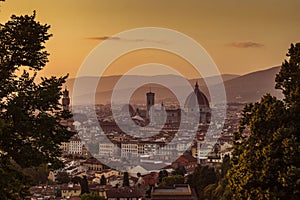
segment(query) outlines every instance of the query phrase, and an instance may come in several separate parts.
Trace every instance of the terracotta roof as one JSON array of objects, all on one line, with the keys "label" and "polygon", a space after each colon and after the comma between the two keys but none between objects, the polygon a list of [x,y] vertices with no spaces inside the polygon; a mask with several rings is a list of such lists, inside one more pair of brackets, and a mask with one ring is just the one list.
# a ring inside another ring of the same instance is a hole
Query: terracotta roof
[{"label": "terracotta roof", "polygon": [[185,158],[184,159],[190,162],[197,162],[197,159],[192,156],[193,155],[188,154],[184,154],[182,155],[177,159],[181,158]]},{"label": "terracotta roof", "polygon": [[81,163],[84,164],[82,163],[86,164],[99,164],[103,165],[99,160],[93,157],[89,158],[85,161]]},{"label": "terracotta roof", "polygon": [[68,199],[70,200],[80,200],[81,198],[77,196],[73,196]]},{"label": "terracotta roof", "polygon": [[75,184],[71,186],[72,185],[64,184],[62,185],[61,186],[61,190],[81,190],[81,189],[80,185],[75,185]]}]

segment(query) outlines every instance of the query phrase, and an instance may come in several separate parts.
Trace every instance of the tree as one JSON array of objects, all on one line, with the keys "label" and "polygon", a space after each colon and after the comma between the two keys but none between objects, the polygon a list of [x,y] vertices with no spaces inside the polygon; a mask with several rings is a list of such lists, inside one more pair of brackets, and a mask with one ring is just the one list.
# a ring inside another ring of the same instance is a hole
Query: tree
[{"label": "tree", "polygon": [[202,199],[204,196],[204,188],[209,185],[211,184],[215,184],[217,181],[217,174],[214,168],[211,167],[198,165],[197,167],[192,174],[191,173],[188,177],[187,183],[191,185],[189,186],[196,188],[197,191],[199,195],[199,199],[200,197]]},{"label": "tree", "polygon": [[164,177],[162,181],[159,185],[161,187],[172,187],[176,184],[184,184],[184,177],[181,175],[172,175],[174,176]]},{"label": "tree", "polygon": [[172,174],[175,175],[180,175],[184,176],[186,174],[186,170],[184,166],[178,166],[173,172],[172,170]]},{"label": "tree", "polygon": [[44,184],[48,183],[48,178],[49,172],[47,164],[43,164],[37,167],[32,167],[23,169],[22,172],[26,175],[30,177],[35,185],[40,184]]},{"label": "tree", "polygon": [[76,176],[71,179],[71,180],[73,184],[80,184],[81,188],[81,195],[85,194],[89,194],[90,193],[89,190],[88,181],[86,176],[82,176],[84,177],[82,178],[78,176]]},{"label": "tree", "polygon": [[81,190],[81,196],[83,194],[90,193],[89,190],[89,188],[87,178],[88,177],[84,176],[83,177],[80,182]]},{"label": "tree", "polygon": [[107,181],[104,175],[102,175],[100,181],[100,185],[106,185],[107,183]]},{"label": "tree", "polygon": [[71,182],[74,184],[80,184],[80,183],[82,179],[81,177],[77,176],[73,177],[72,176]]},{"label": "tree", "polygon": [[0,171],[0,191],[1,199],[7,200],[12,199],[21,199],[26,196],[29,195],[29,190],[28,192],[30,181],[30,179],[22,173],[14,168],[14,167],[8,164],[2,165],[2,163],[1,162]]},{"label": "tree", "polygon": [[223,200],[231,199],[232,194],[231,193],[228,186],[228,181],[226,176],[227,172],[230,167],[230,159],[229,155],[225,155],[223,159],[223,160],[220,171],[221,172],[217,173],[217,181],[218,182],[207,185],[204,189],[203,192],[204,199],[215,200],[215,199],[219,199]]},{"label": "tree", "polygon": [[168,172],[166,170],[163,170],[159,171],[158,179],[160,184],[161,183],[163,179],[163,178],[168,176]]},{"label": "tree", "polygon": [[60,120],[72,117],[69,112],[60,110],[60,105],[59,101],[62,94],[62,86],[65,82],[67,76],[57,78],[53,77],[47,78],[43,77],[39,83],[36,82],[37,73],[42,70],[48,61],[48,54],[45,50],[44,44],[52,35],[48,33],[50,26],[41,24],[35,20],[35,11],[32,15],[18,16],[12,15],[11,20],[4,24],[0,24],[0,171],[1,175],[8,175],[10,178],[0,182],[1,194],[1,199],[24,199],[28,186],[28,181],[18,168],[23,168],[39,166],[42,164],[51,164],[51,168],[56,169],[62,166],[62,162],[58,159],[61,154],[59,146],[62,142],[66,142],[74,134],[60,124]]},{"label": "tree", "polygon": [[70,178],[67,172],[63,171],[64,172],[59,172],[57,173],[56,182],[60,184],[67,183],[69,183],[71,179]]},{"label": "tree", "polygon": [[124,172],[123,179],[123,187],[128,186],[130,186],[129,181],[129,176],[128,172]]},{"label": "tree", "polygon": [[227,174],[229,185],[233,195],[233,199],[300,199],[300,144],[299,142],[300,114],[300,44],[299,43],[290,47],[287,55],[290,59],[284,61],[280,71],[275,80],[277,89],[281,89],[284,95],[284,100],[279,100],[268,94],[262,97],[259,103],[249,104],[244,108],[241,122],[239,130],[234,136],[234,149],[232,161],[232,165]]}]

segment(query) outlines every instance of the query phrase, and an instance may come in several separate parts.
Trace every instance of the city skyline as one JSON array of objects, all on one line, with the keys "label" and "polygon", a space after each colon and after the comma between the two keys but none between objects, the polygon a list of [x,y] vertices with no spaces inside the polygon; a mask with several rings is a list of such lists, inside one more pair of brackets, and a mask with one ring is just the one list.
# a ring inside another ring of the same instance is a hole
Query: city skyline
[{"label": "city skyline", "polygon": [[[0,4],[0,22],[5,23],[12,14],[20,15],[31,14],[36,10],[38,21],[51,25],[50,32],[54,35],[46,45],[47,50],[50,54],[50,61],[41,75],[45,76],[70,74],[70,77],[76,77],[77,72],[85,57],[100,43],[105,40],[116,40],[123,43],[122,38],[112,38],[114,34],[130,29],[149,26],[169,28],[183,33],[194,39],[205,48],[217,65],[222,74],[243,74],[280,65],[285,58],[285,53],[291,43],[295,43],[300,32],[300,27],[297,25],[300,15],[297,11],[300,2],[295,0],[281,1],[258,1],[246,1],[240,2],[232,0],[226,1],[218,1],[214,3],[203,1],[192,1],[188,3],[181,1],[143,1],[87,1],[83,2],[65,1],[61,2],[55,1],[46,1],[41,2],[29,0],[23,1],[7,1]],[[169,53],[150,50],[129,53],[115,61],[106,72],[106,75],[122,75],[131,68],[138,65],[151,62],[163,63],[177,69],[188,78],[194,78],[198,76],[188,62]],[[143,72],[149,75],[154,75],[158,72],[148,71]]]}]

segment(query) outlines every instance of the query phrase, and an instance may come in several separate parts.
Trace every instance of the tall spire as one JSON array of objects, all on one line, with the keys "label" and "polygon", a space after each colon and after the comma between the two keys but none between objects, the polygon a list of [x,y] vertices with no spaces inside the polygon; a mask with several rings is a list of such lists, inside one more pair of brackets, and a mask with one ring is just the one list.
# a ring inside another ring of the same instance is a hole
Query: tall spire
[{"label": "tall spire", "polygon": [[146,103],[147,107],[147,112],[146,117],[149,118],[149,113],[151,106],[153,106],[155,103],[155,93],[153,93],[150,91],[151,92],[146,93],[147,101],[147,105]]},{"label": "tall spire", "polygon": [[195,86],[194,91],[195,93],[199,91],[199,87],[198,82],[197,80]]}]

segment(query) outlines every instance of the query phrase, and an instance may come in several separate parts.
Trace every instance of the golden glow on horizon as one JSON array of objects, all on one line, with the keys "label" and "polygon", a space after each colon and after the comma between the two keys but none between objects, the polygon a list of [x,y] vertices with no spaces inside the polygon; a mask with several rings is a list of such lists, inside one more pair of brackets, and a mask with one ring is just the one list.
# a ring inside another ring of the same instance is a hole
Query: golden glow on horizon
[{"label": "golden glow on horizon", "polygon": [[[208,1],[192,0],[188,1],[176,0],[153,1],[143,0],[88,0],[84,1],[58,0],[39,1],[33,0],[8,0],[0,3],[0,22],[3,23],[9,19],[10,15],[31,14],[36,10],[38,20],[51,25],[50,31],[54,36],[46,45],[51,56],[47,67],[42,71],[42,75],[62,75],[69,73],[71,77],[75,77],[78,69],[85,58],[94,47],[102,41],[86,39],[90,37],[99,37],[110,36],[129,29],[148,26],[164,27],[179,31],[193,38],[204,47],[216,63],[222,73],[242,74],[275,66],[281,64],[291,43],[299,41],[300,29],[299,23],[300,17],[300,0],[268,0],[264,1],[254,0],[240,1],[236,0],[216,1]],[[119,66],[107,72],[113,74],[119,74],[127,69],[127,67],[142,62],[140,58],[131,59],[130,54],[128,59],[124,58],[116,62]],[[166,56],[165,64],[171,63],[175,69],[177,65]],[[185,72],[191,78],[195,78],[192,71]],[[181,66],[185,69],[190,67]],[[149,61],[146,55],[145,60]]]},{"label": "golden glow on horizon", "polygon": [[[148,63],[157,63],[172,67],[172,68],[180,73],[185,77],[200,77],[200,75],[196,69],[188,62],[184,59],[172,53],[160,50],[150,49],[144,50],[139,50],[128,53],[122,56],[117,59],[105,70],[104,75],[105,76],[123,74],[127,72],[137,66]],[[152,73],[159,74],[162,72],[153,72],[150,68],[149,71],[145,71],[146,76]]]}]

